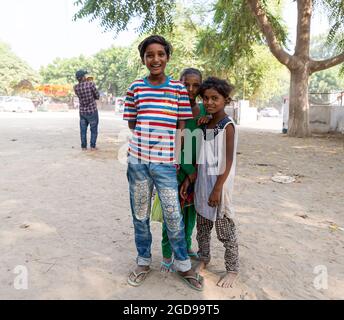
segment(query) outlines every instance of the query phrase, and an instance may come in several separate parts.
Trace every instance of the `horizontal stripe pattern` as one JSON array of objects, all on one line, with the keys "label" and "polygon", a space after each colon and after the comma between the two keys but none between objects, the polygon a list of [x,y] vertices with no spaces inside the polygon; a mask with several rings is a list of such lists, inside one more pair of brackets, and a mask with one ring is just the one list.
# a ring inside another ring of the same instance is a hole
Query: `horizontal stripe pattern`
[{"label": "horizontal stripe pattern", "polygon": [[136,121],[136,125],[132,138],[129,142],[129,154],[139,159],[151,162],[168,163],[173,163],[175,160],[175,138],[177,123],[180,120],[186,120],[192,118],[192,113],[187,90],[181,82],[167,78],[165,84],[158,86],[153,86],[149,84],[147,78],[134,81],[129,87],[125,101],[125,105],[123,119],[127,121]]}]

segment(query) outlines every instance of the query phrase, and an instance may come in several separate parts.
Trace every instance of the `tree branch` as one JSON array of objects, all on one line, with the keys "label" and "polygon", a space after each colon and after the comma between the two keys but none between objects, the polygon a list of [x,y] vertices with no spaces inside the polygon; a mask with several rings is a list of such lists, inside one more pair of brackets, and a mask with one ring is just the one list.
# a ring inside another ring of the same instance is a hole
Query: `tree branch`
[{"label": "tree branch", "polygon": [[329,59],[323,60],[322,61],[310,60],[310,72],[312,73],[330,68],[334,66],[344,62],[344,52],[342,52],[342,53],[336,56]]},{"label": "tree branch", "polygon": [[289,69],[293,68],[294,62],[293,64],[294,57],[289,54],[282,48],[277,39],[275,35],[271,24],[267,17],[267,16],[261,4],[260,0],[247,0],[249,8],[255,17],[262,33],[263,33],[265,37],[271,52],[282,64],[286,65]]}]

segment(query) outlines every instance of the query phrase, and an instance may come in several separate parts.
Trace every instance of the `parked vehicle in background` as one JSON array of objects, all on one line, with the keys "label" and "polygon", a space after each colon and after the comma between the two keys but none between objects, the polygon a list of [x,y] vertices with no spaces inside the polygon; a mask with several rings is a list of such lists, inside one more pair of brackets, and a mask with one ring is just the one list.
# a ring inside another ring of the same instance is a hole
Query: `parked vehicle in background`
[{"label": "parked vehicle in background", "polygon": [[0,96],[0,112],[3,111],[4,111],[3,102],[4,102],[6,97],[2,96]]},{"label": "parked vehicle in background", "polygon": [[274,108],[270,107],[266,108],[265,108],[260,111],[260,115],[264,117],[278,117],[280,115],[278,110]]},{"label": "parked vehicle in background", "polygon": [[33,112],[36,110],[34,105],[31,99],[21,97],[17,96],[10,96],[6,98],[1,102],[1,106],[3,111],[12,112]]},{"label": "parked vehicle in background", "polygon": [[5,107],[5,101],[9,98],[11,97],[8,96],[0,96],[0,112],[3,111],[4,111]]}]

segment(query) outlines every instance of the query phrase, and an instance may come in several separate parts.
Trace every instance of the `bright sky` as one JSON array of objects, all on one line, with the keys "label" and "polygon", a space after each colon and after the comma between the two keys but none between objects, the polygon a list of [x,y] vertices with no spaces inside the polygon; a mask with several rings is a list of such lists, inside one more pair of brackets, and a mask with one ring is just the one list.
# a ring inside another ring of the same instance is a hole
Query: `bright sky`
[{"label": "bright sky", "polygon": [[45,65],[51,62],[57,57],[67,58],[83,54],[87,56],[91,55],[99,51],[100,49],[107,48],[114,44],[119,45],[127,45],[135,39],[136,35],[132,32],[124,32],[115,41],[110,32],[103,33],[101,28],[97,22],[89,23],[87,19],[80,21],[72,22],[72,18],[77,9],[73,4],[75,0],[0,0],[0,40],[9,44],[14,52],[30,64],[33,68],[38,69],[41,65]]},{"label": "bright sky", "polygon": [[[97,22],[89,23],[87,19],[74,22],[72,18],[77,9],[73,4],[75,0],[1,0],[0,13],[0,40],[9,44],[15,53],[26,61],[34,68],[38,70],[40,66],[49,64],[57,57],[67,58],[83,54],[87,56],[91,55],[97,52],[101,49],[107,48],[114,44],[119,45],[128,45],[138,36],[132,31],[121,33],[118,38],[114,40],[111,33],[104,33]],[[284,19],[291,25],[295,25],[296,17],[296,4],[291,0],[287,0],[286,8],[284,11]],[[323,27],[323,21],[318,19],[312,27],[313,33],[319,33]],[[295,29],[291,29],[292,34],[291,39],[293,39],[295,34]]]},{"label": "bright sky", "polygon": [[[285,6],[283,12],[283,20],[287,23],[289,30],[289,37],[291,42],[294,43],[296,37],[297,15],[297,6],[296,1],[292,0],[285,0]],[[328,28],[328,23],[327,18],[317,11],[312,15],[311,28],[311,35],[316,35],[325,32]],[[294,44],[288,49],[294,50]]]}]

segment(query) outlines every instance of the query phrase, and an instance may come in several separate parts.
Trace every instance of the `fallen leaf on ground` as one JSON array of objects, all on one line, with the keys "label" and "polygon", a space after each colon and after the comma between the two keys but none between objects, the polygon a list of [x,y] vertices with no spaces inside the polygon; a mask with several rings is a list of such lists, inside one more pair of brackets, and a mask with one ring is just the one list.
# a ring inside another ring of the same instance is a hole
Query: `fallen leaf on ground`
[{"label": "fallen leaf on ground", "polygon": [[308,215],[306,214],[297,214],[295,215],[304,219],[308,218]]},{"label": "fallen leaf on ground", "polygon": [[332,231],[336,231],[341,230],[339,231],[344,231],[344,228],[340,227],[339,226],[335,224],[331,224],[329,227],[330,230]]}]

